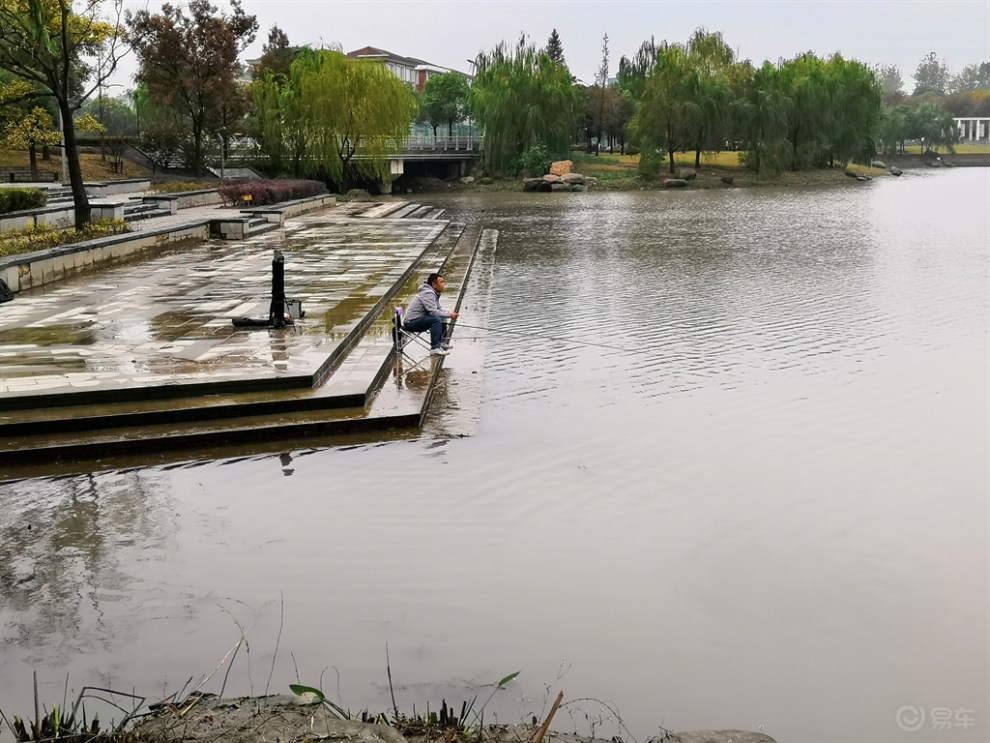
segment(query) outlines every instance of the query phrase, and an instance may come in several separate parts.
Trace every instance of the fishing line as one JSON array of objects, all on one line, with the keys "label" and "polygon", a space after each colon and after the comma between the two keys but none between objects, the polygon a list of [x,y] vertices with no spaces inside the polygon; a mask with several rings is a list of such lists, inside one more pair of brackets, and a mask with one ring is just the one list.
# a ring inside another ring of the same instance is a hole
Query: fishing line
[{"label": "fishing line", "polygon": [[[632,349],[601,343],[580,340],[526,331],[526,337],[535,337],[557,342],[582,345],[607,349],[632,354],[643,354],[646,352],[636,349]],[[456,328],[464,328],[475,329],[497,333],[514,334],[519,335],[520,331],[516,329],[512,330],[472,325],[463,323],[458,318],[453,326]]]}]

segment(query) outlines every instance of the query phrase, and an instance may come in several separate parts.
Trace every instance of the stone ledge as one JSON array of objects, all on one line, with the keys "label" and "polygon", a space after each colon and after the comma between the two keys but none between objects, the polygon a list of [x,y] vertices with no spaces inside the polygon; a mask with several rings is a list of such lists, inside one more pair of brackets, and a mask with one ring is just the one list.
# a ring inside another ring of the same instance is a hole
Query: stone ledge
[{"label": "stone ledge", "polygon": [[139,251],[169,243],[187,239],[207,239],[211,219],[201,219],[176,226],[160,228],[109,236],[35,252],[0,258],[0,278],[16,293],[48,284],[71,276],[86,268],[112,260],[127,257]]}]

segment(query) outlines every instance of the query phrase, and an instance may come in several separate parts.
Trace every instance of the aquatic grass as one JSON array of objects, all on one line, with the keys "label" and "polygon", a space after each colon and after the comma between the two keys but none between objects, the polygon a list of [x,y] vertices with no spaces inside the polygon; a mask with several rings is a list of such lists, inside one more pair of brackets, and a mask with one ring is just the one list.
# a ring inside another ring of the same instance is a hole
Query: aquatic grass
[{"label": "aquatic grass", "polygon": [[[137,695],[98,687],[84,686],[80,691],[70,711],[65,715],[66,702],[64,698],[62,706],[54,705],[43,714],[38,691],[38,680],[36,671],[33,676],[34,720],[26,720],[16,715],[12,715],[12,722],[0,708],[0,723],[6,724],[18,743],[32,743],[57,739],[69,743],[111,742],[118,743],[135,740],[124,730],[144,704],[145,698]],[[88,721],[84,703],[85,699],[94,699],[120,710],[124,715],[120,723],[106,732],[100,730],[101,725],[98,714]],[[128,710],[116,701],[117,697],[129,698],[136,703]]]}]

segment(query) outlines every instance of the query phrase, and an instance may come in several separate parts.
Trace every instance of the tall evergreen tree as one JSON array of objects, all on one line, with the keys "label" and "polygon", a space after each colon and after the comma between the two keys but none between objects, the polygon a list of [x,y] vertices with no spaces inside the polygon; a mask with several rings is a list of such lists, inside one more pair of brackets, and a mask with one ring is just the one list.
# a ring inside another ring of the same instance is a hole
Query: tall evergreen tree
[{"label": "tall evergreen tree", "polygon": [[566,66],[562,44],[560,37],[556,29],[554,28],[548,40],[546,48],[546,53],[550,60],[558,64]]},{"label": "tall evergreen tree", "polygon": [[944,96],[948,90],[950,78],[947,66],[933,50],[920,61],[915,73],[915,87],[913,95],[917,96],[927,92],[931,92]]},{"label": "tall evergreen tree", "polygon": [[277,25],[273,25],[269,32],[267,43],[262,46],[262,55],[252,71],[253,80],[259,80],[264,78],[266,74],[280,75],[284,78],[288,77],[292,61],[299,48],[290,46],[288,36]]},{"label": "tall evergreen tree", "polygon": [[606,112],[606,96],[605,92],[608,85],[609,65],[609,57],[608,34],[606,33],[603,38],[602,47],[602,60],[596,75],[596,88],[598,92],[598,107],[595,130],[597,135],[595,154],[599,154],[601,147],[601,141],[604,135]]}]

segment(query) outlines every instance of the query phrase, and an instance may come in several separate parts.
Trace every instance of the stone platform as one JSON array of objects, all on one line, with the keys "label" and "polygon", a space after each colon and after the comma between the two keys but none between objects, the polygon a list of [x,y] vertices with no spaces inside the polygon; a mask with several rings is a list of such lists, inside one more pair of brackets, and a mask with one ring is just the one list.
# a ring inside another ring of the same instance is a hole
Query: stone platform
[{"label": "stone platform", "polygon": [[[374,428],[418,425],[432,392],[433,372],[426,386],[388,385],[384,395],[382,381],[394,372],[390,323],[394,306],[410,299],[426,274],[442,266],[449,281],[443,304],[451,310],[459,303],[479,244],[490,254],[495,248],[495,234],[437,219],[441,210],[405,202],[347,204],[291,219],[283,228],[239,242],[208,241],[168,247],[126,265],[104,269],[18,295],[14,301],[0,306],[0,479],[18,476],[22,464],[122,454],[324,436]],[[285,329],[233,327],[232,317],[268,318],[274,248],[284,254],[286,295],[301,302],[306,315]],[[442,362],[423,353],[415,365],[436,371]]]}]

